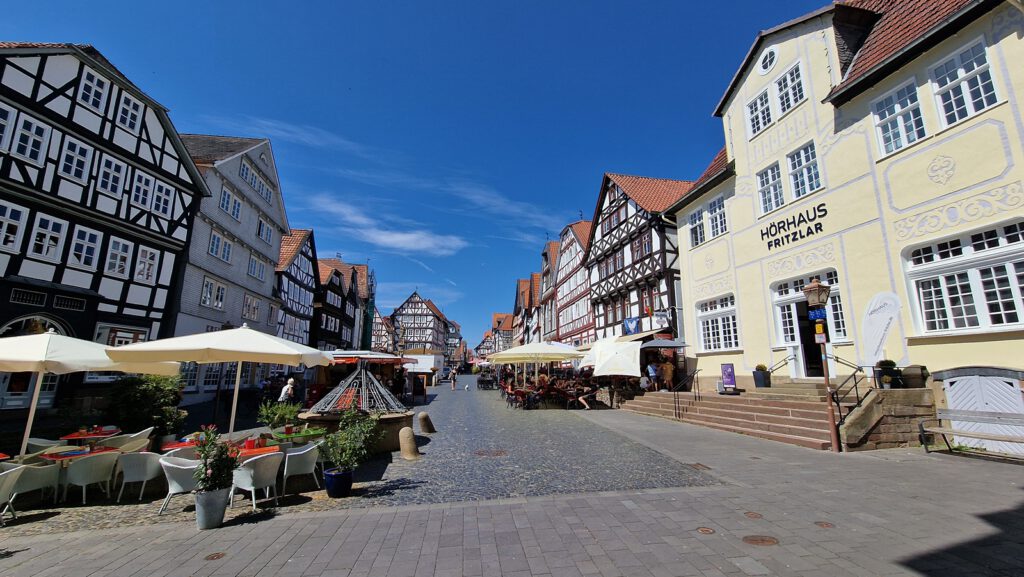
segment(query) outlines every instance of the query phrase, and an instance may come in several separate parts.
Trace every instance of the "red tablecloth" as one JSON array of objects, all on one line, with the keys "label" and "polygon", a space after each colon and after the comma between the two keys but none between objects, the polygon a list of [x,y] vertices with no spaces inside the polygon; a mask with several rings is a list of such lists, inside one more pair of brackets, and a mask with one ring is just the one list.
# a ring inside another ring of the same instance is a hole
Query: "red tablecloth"
[{"label": "red tablecloth", "polygon": [[40,455],[40,458],[47,460],[59,462],[104,453],[117,451],[120,449],[113,447],[97,447],[91,450],[86,449],[71,451],[60,453],[46,454]]},{"label": "red tablecloth", "polygon": [[83,433],[79,431],[60,437],[61,440],[72,441],[86,441],[92,439],[101,439],[111,437],[119,434],[123,431],[119,429],[115,429],[111,430],[91,430]]},{"label": "red tablecloth", "polygon": [[189,447],[195,446],[195,441],[190,440],[188,441],[176,442],[163,444],[161,448],[164,452],[180,448]]},{"label": "red tablecloth", "polygon": [[279,451],[279,446],[268,446],[266,447],[259,447],[250,449],[240,448],[238,455],[241,461],[249,458],[265,454],[275,453]]},{"label": "red tablecloth", "polygon": [[6,454],[2,453],[0,453],[0,461],[10,459],[10,456]]}]

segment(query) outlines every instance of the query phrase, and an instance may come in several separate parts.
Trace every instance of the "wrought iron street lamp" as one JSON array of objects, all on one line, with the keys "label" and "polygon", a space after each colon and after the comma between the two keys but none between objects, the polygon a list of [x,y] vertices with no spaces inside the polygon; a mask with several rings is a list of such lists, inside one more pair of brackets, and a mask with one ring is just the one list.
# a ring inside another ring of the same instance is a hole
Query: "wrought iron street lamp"
[{"label": "wrought iron street lamp", "polygon": [[829,285],[821,282],[819,278],[815,278],[804,287],[803,291],[807,299],[809,309],[815,310],[816,314],[812,315],[815,321],[815,340],[820,346],[823,374],[826,386],[829,428],[832,452],[840,452],[840,446],[833,404],[834,399],[829,377],[829,367],[826,346],[825,308],[828,303],[831,289]]}]

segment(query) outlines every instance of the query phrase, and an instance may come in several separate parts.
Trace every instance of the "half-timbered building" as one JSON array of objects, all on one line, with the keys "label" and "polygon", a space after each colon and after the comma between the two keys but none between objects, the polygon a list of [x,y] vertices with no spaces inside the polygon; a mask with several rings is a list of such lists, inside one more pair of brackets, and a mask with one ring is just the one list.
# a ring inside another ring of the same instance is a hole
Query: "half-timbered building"
[{"label": "half-timbered building", "polygon": [[577,346],[589,344],[595,339],[594,320],[590,297],[590,278],[588,270],[584,263],[584,257],[590,241],[591,221],[581,220],[566,226],[561,232],[558,245],[557,270],[555,277],[555,309],[558,339],[562,343]]},{"label": "half-timbered building", "polygon": [[492,330],[484,333],[481,341],[474,349],[476,356],[482,359],[495,352],[494,339]]},{"label": "half-timbered building", "polygon": [[493,352],[498,352],[509,349],[513,346],[514,323],[514,315],[510,313],[494,313],[492,317],[492,324],[491,331],[493,339]]},{"label": "half-timbered building", "polygon": [[[113,345],[173,335],[192,222],[202,197],[210,194],[163,107],[139,89],[90,45],[2,42],[0,46],[0,304],[0,337],[54,330],[60,333]],[[31,396],[28,374],[0,374],[0,408],[25,408]],[[40,391],[40,406],[52,406],[59,379],[46,378]],[[93,373],[66,377],[71,382],[108,382],[113,376]]]},{"label": "half-timbered building", "polygon": [[339,272],[343,288],[343,311],[340,331],[343,350],[364,349],[368,347],[362,347],[363,312],[367,302],[363,295],[368,295],[368,277],[372,282],[372,274],[365,265],[354,265],[346,263],[339,258],[319,259],[320,263],[333,268]]},{"label": "half-timbered building", "polygon": [[660,331],[671,332],[672,328],[665,313],[675,310],[679,288],[678,247],[675,222],[663,217],[663,212],[693,187],[693,181],[670,180],[608,173],[604,175],[594,218],[586,261],[590,277],[590,298],[595,318],[595,331],[598,338],[627,335],[652,334]]},{"label": "half-timbered building", "polygon": [[512,346],[519,346],[526,343],[526,332],[529,319],[530,297],[529,279],[517,279],[513,310],[513,325]]},{"label": "half-timbered building", "polygon": [[312,341],[318,350],[331,351],[348,348],[343,341],[342,330],[345,314],[346,295],[347,291],[342,277],[342,273],[322,260],[318,260],[319,285],[313,300],[314,314],[311,332]]},{"label": "half-timbered building", "polygon": [[555,241],[546,242],[541,254],[542,258],[540,296],[539,302],[540,316],[539,329],[541,340],[547,342],[558,341],[557,309],[556,302],[556,284],[558,268],[559,242]]},{"label": "half-timbered building", "polygon": [[[275,294],[276,279],[274,274],[280,255],[281,238],[289,232],[286,213],[271,145],[268,139],[182,134],[182,140],[213,195],[203,199],[194,223],[175,334],[184,335],[246,325],[254,330],[277,335],[280,300]],[[210,398],[221,385],[233,386],[236,364],[188,364],[183,370],[185,403],[197,402]],[[268,372],[268,366],[245,362],[241,382],[243,387],[258,386]]]},{"label": "half-timbered building", "polygon": [[375,306],[374,310],[372,350],[381,352],[392,353],[396,352],[397,335],[389,317],[381,315],[380,311]]},{"label": "half-timbered building", "polygon": [[456,367],[460,366],[463,361],[459,355],[460,348],[463,342],[462,338],[460,325],[449,318],[446,325],[446,353],[445,351],[446,363],[449,366]]},{"label": "half-timbered building", "polygon": [[433,357],[431,368],[440,369],[444,363],[446,331],[444,318],[433,304],[415,291],[400,306],[395,309],[391,316],[394,326],[404,333],[405,348],[403,352],[408,355],[419,355],[427,357]]},{"label": "half-timbered building", "polygon": [[283,237],[281,243],[281,253],[276,271],[277,283],[277,295],[282,303],[278,317],[278,336],[307,346],[311,343],[310,330],[313,319],[313,302],[318,284],[318,270],[314,270],[317,261],[314,235],[312,229],[291,229],[291,233]]}]

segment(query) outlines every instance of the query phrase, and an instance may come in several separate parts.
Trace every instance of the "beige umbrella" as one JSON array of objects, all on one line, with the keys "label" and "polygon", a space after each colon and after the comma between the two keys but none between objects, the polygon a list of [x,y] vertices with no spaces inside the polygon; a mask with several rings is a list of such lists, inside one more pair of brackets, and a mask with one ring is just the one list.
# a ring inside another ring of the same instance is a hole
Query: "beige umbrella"
[{"label": "beige umbrella", "polygon": [[233,434],[243,362],[252,362],[290,365],[325,366],[331,363],[332,357],[328,353],[271,335],[250,329],[246,324],[239,328],[189,335],[127,345],[108,349],[107,353],[111,359],[121,362],[149,362],[170,360],[203,364],[233,362],[237,363],[231,413],[228,433]]},{"label": "beige umbrella", "polygon": [[491,362],[508,363],[524,363],[524,372],[526,363],[534,363],[535,369],[535,379],[537,379],[538,369],[538,364],[544,362],[552,362],[582,358],[584,354],[569,346],[560,343],[538,342],[519,346],[489,355],[487,359]]},{"label": "beige umbrella", "polygon": [[177,375],[181,369],[177,362],[141,363],[137,362],[119,363],[112,360],[106,354],[108,347],[102,344],[61,335],[50,329],[47,333],[1,338],[0,343],[0,372],[34,372],[31,386],[32,393],[27,422],[19,455],[25,455],[38,401],[42,375],[46,373],[63,374],[86,371],[114,371],[168,375]]}]

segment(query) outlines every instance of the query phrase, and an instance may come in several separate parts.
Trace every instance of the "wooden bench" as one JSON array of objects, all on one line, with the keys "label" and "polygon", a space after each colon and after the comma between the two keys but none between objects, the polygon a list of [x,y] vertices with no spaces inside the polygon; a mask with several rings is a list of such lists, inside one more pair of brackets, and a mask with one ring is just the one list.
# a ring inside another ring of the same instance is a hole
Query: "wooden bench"
[{"label": "wooden bench", "polygon": [[[973,431],[967,431],[942,426],[937,422],[942,420],[965,422],[1008,425],[1013,426],[1024,426],[1024,414],[997,412],[974,411],[938,409],[936,418],[922,419],[919,423],[919,439],[926,452],[930,452],[927,444],[925,434],[930,433],[941,435],[948,449],[954,451],[947,437],[951,435],[1004,442],[1024,443],[1024,436],[1005,435]],[[929,421],[937,423],[931,426],[924,425]]]}]

